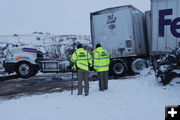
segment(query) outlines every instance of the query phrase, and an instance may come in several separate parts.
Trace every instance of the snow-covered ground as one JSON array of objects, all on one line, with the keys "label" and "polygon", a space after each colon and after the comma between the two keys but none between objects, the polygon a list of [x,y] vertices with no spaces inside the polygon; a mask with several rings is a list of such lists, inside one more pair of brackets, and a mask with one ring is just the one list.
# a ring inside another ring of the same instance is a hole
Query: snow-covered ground
[{"label": "snow-covered ground", "polygon": [[19,99],[4,100],[0,100],[0,120],[164,120],[165,114],[165,105],[175,105],[180,104],[180,93],[179,95],[180,88],[180,84],[175,83],[180,80],[179,78],[174,79],[171,83],[172,85],[163,86],[158,83],[153,73],[147,74],[150,70],[145,70],[142,74],[128,79],[109,80],[109,90],[102,92],[98,91],[98,82],[90,82],[90,92],[89,96],[80,96],[76,95],[78,91],[74,91],[74,95],[70,95],[70,91],[66,91],[61,93],[55,93],[40,95],[36,95],[18,98]]}]

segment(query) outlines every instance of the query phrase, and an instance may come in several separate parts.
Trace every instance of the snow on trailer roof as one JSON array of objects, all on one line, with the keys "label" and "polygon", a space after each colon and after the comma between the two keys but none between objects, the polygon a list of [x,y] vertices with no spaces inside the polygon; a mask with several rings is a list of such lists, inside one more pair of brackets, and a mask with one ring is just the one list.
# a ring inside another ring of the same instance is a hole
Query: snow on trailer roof
[{"label": "snow on trailer roof", "polygon": [[136,10],[142,13],[144,13],[135,7],[131,5],[123,5],[125,6],[120,6],[108,8],[104,9],[94,12],[90,13],[92,15],[96,15],[106,13],[110,11],[112,11],[116,9],[120,9],[133,8],[131,9]]},{"label": "snow on trailer roof", "polygon": [[149,0],[152,1],[167,1],[165,0]]}]

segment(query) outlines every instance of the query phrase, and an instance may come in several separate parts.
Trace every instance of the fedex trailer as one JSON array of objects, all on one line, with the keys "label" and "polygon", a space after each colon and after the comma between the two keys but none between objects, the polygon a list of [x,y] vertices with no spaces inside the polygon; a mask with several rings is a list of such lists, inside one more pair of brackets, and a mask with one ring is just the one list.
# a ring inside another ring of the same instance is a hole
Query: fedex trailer
[{"label": "fedex trailer", "polygon": [[151,7],[152,15],[151,19],[152,23],[152,42],[151,46],[153,48],[149,51],[151,51],[151,54],[158,55],[156,54],[161,54],[171,52],[172,50],[177,48],[180,47],[180,0],[151,0]]},{"label": "fedex trailer", "polygon": [[93,48],[95,48],[96,44],[99,43],[109,52],[111,60],[110,69],[110,74],[113,75],[117,76],[121,76],[127,73],[128,69],[135,73],[139,72],[141,70],[147,66],[145,59],[148,55],[148,44],[145,33],[146,29],[145,28],[145,15],[141,11],[130,5],[125,5],[127,6],[124,6],[109,8],[95,12],[91,13],[90,15],[91,33]]}]

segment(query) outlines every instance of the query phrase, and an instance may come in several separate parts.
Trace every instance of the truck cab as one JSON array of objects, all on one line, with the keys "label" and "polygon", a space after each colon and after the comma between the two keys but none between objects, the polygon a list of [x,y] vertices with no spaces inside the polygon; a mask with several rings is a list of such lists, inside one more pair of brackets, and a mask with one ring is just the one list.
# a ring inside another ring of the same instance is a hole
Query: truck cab
[{"label": "truck cab", "polygon": [[4,65],[5,70],[7,73],[11,73],[15,72],[21,78],[28,78],[35,75],[40,71],[44,73],[52,73],[65,72],[70,71],[70,62],[66,60],[55,60],[51,59],[51,60],[44,59],[43,54],[37,47],[33,46],[25,46],[21,47],[18,47],[7,50],[7,52],[5,60],[3,65]]},{"label": "truck cab", "polygon": [[29,46],[25,46],[21,47],[18,47],[10,49],[7,50],[6,59],[5,57],[4,66],[5,70],[7,73],[11,73],[16,72],[18,75],[19,76],[23,78],[27,78],[32,76],[36,74],[40,69],[41,64],[40,61],[43,60],[43,53],[35,47]]}]

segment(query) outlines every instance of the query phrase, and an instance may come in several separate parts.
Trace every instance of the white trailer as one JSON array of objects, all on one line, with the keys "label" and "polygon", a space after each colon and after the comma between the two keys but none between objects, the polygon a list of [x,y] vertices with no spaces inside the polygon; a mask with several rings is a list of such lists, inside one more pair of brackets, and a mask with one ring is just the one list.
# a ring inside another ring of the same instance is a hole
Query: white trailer
[{"label": "white trailer", "polygon": [[110,54],[111,60],[110,69],[111,75],[114,75],[121,76],[127,73],[128,69],[129,69],[136,73],[143,69],[146,65],[144,58],[146,58],[148,54],[147,42],[145,34],[145,17],[144,13],[143,13],[134,7],[130,5],[126,5],[126,6],[115,7],[113,8],[109,8],[95,12],[94,12],[90,14],[91,30],[91,34],[93,46],[94,49],[97,43],[100,43]]},{"label": "white trailer", "polygon": [[164,54],[170,52],[175,49],[179,47],[180,47],[180,0],[151,0],[151,9],[152,15],[151,19],[152,23],[152,44],[149,46],[152,46],[152,48],[150,51],[151,54],[154,55]]}]

